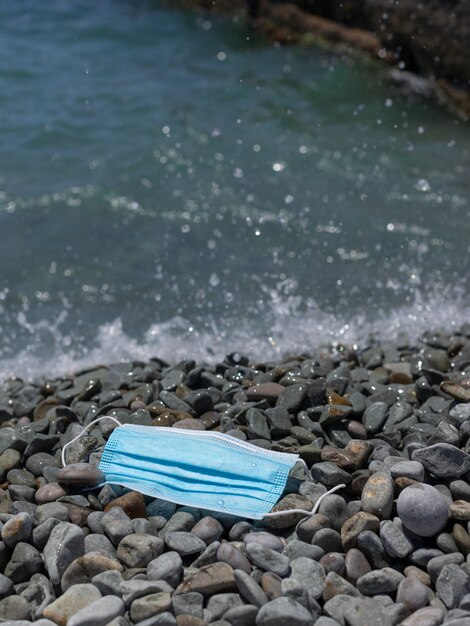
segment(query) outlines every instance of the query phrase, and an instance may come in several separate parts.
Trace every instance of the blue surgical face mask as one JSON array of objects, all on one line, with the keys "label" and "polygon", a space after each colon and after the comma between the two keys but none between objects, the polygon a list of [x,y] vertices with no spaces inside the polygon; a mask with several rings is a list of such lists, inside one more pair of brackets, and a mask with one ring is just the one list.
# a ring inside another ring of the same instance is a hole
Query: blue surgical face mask
[{"label": "blue surgical face mask", "polygon": [[[124,424],[114,429],[105,446],[99,467],[104,474],[107,483],[120,485],[153,497],[170,501],[177,504],[227,513],[253,519],[266,517],[283,492],[290,470],[299,459],[298,455],[266,450],[215,431],[200,431]],[[65,466],[65,449],[82,434],[64,446],[62,459]],[[311,515],[313,511],[301,511],[305,514]],[[290,510],[278,514],[294,512]]]}]

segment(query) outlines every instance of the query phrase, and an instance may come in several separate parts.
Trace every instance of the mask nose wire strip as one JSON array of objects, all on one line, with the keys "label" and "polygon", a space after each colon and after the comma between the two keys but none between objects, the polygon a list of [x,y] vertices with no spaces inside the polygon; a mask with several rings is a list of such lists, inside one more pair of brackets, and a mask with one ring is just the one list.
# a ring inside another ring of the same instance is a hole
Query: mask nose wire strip
[{"label": "mask nose wire strip", "polygon": [[290,509],[272,512],[266,514],[262,517],[270,517],[279,516],[296,513],[303,514],[307,516],[311,516],[316,513],[323,499],[342,488],[346,487],[346,484],[341,484],[334,487],[319,497],[311,511],[306,510],[302,509]]},{"label": "mask nose wire strip", "polygon": [[67,466],[66,465],[65,454],[66,449],[84,435],[89,428],[102,420],[106,419],[114,421],[118,426],[122,426],[122,424],[117,418],[109,416],[104,416],[96,419],[91,422],[85,427],[83,429],[79,434],[70,441],[64,445],[62,451],[61,455],[61,459],[63,467]]}]

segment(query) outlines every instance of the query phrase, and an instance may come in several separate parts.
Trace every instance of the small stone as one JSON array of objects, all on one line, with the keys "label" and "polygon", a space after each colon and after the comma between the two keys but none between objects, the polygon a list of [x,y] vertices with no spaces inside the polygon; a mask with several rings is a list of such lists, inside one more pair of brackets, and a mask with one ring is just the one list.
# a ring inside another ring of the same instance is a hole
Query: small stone
[{"label": "small stone", "polygon": [[447,394],[451,396],[461,402],[467,403],[470,402],[470,389],[458,384],[453,383],[450,381],[444,381],[440,384],[440,388]]},{"label": "small stone", "polygon": [[267,420],[265,416],[257,409],[252,408],[247,411],[246,418],[246,422],[248,430],[248,437],[251,439],[264,439],[270,441],[271,439],[271,435]]},{"label": "small stone", "polygon": [[61,626],[66,626],[69,618],[82,609],[97,600],[101,598],[101,593],[93,584],[79,584],[71,587],[61,596],[48,605],[42,613],[44,617],[49,619]]},{"label": "small stone", "polygon": [[316,560],[320,560],[324,556],[324,551],[321,547],[316,545],[312,545],[303,541],[296,539],[294,539],[288,543],[281,553],[288,557],[290,561],[302,556],[306,556],[309,558]]},{"label": "small stone", "polygon": [[223,615],[224,620],[226,620],[233,626],[255,626],[255,619],[258,612],[258,607],[253,605],[244,605],[240,606],[237,606],[230,609]]},{"label": "small stone", "polygon": [[470,576],[465,572],[456,564],[449,564],[443,567],[436,582],[436,593],[448,609],[452,609],[457,607],[462,597],[470,591]]},{"label": "small stone", "polygon": [[341,576],[343,575],[345,568],[345,562],[344,555],[338,552],[329,552],[320,558],[319,562],[323,567],[326,573],[333,572]]},{"label": "small stone", "polygon": [[61,486],[58,482],[53,482],[42,486],[36,491],[35,496],[35,500],[39,505],[56,501],[61,497],[67,495],[65,490]]},{"label": "small stone", "polygon": [[85,548],[83,531],[79,528],[69,523],[61,523],[53,528],[49,539],[43,550],[44,562],[51,582],[55,585],[59,584],[62,576],[70,563],[83,554]]},{"label": "small stone", "polygon": [[391,478],[405,477],[419,482],[423,481],[424,477],[424,468],[422,464],[416,461],[400,461],[392,466],[390,469]]},{"label": "small stone", "polygon": [[296,528],[296,532],[298,539],[308,543],[310,543],[317,531],[323,528],[330,528],[330,521],[325,515],[317,513],[300,521]]},{"label": "small stone", "polygon": [[383,546],[388,555],[393,558],[404,558],[413,551],[413,545],[403,532],[401,529],[401,524],[390,521],[386,521],[381,524],[380,531],[380,537]]},{"label": "small stone", "polygon": [[16,584],[27,581],[35,574],[42,571],[43,567],[43,561],[40,552],[29,544],[20,542],[16,544],[9,562],[5,567],[4,574]]},{"label": "small stone", "polygon": [[455,446],[447,443],[437,443],[428,447],[416,449],[412,454],[412,460],[419,461],[431,473],[440,478],[456,478],[470,471],[470,456]]},{"label": "small stone", "polygon": [[91,533],[85,536],[85,554],[98,551],[113,559],[117,559],[117,555],[116,550],[110,541],[105,535]]},{"label": "small stone", "polygon": [[343,525],[341,529],[341,537],[343,549],[346,551],[356,546],[357,540],[360,534],[365,531],[371,531],[375,533],[379,530],[380,522],[378,517],[370,513],[360,511],[347,520]]},{"label": "small stone", "polygon": [[114,619],[125,614],[125,606],[123,601],[119,598],[113,595],[109,595],[98,599],[74,614],[67,622],[67,626],[105,626]]},{"label": "small stone", "polygon": [[269,602],[262,607],[259,611],[256,618],[256,626],[285,626],[287,623],[290,626],[312,626],[314,622],[315,618],[311,612],[293,599],[285,597],[280,597]]},{"label": "small stone", "polygon": [[384,402],[374,402],[367,407],[362,417],[362,421],[367,433],[371,435],[378,433],[381,429],[386,420],[388,411],[388,405]]},{"label": "small stone", "polygon": [[209,596],[216,593],[237,591],[237,589],[232,568],[228,564],[221,562],[217,562],[202,567],[198,570],[192,571],[188,574],[178,588],[179,592],[185,593],[189,591],[197,591],[201,593],[205,596]]},{"label": "small stone", "polygon": [[104,482],[105,478],[104,474],[96,467],[88,463],[74,463],[61,468],[57,473],[57,482],[66,484],[92,487]]},{"label": "small stone", "polygon": [[342,552],[342,542],[340,533],[330,528],[326,528],[318,531],[314,536],[312,540],[312,544],[321,548],[325,553],[332,552]]},{"label": "small stone", "polygon": [[241,570],[234,570],[234,575],[238,590],[242,597],[250,604],[260,607],[268,602],[268,598],[263,590],[249,574]]},{"label": "small stone", "polygon": [[121,573],[124,568],[118,561],[98,552],[86,554],[74,560],[67,568],[62,576],[61,585],[62,591],[65,591],[73,585],[78,584],[85,584],[90,582],[93,577],[105,571],[116,570]]},{"label": "small stone", "polygon": [[251,571],[251,566],[249,561],[245,555],[240,550],[230,543],[224,541],[219,547],[217,551],[217,560],[222,561],[231,566],[234,570],[237,569],[241,570],[249,574]]},{"label": "small stone", "polygon": [[405,488],[400,494],[397,501],[397,512],[403,524],[407,529],[416,534],[423,537],[429,537],[434,535],[441,531],[447,523],[448,517],[448,509],[446,501],[439,491],[430,485],[417,483]]},{"label": "small stone", "polygon": [[263,546],[271,549],[278,552],[282,552],[285,546],[285,541],[280,537],[271,533],[263,531],[254,531],[248,533],[244,535],[243,540],[246,545],[250,543],[257,543]]},{"label": "small stone", "polygon": [[102,516],[100,520],[102,526],[105,532],[113,544],[117,546],[122,539],[133,533],[133,526],[131,520],[121,507],[113,507]]},{"label": "small stone", "polygon": [[161,592],[159,593],[151,594],[137,599],[132,602],[130,609],[130,615],[131,619],[134,623],[142,621],[150,617],[157,615],[166,611],[171,607],[171,594],[167,592]]},{"label": "small stone", "polygon": [[13,582],[6,576],[2,574],[0,574],[0,600],[8,596],[13,594]]},{"label": "small stone", "polygon": [[182,560],[180,556],[177,552],[167,552],[148,563],[147,568],[148,580],[163,580],[170,584],[172,587],[176,587],[180,583],[182,571]]},{"label": "small stone", "polygon": [[444,612],[442,609],[435,607],[425,607],[416,611],[402,621],[401,626],[438,626],[441,624],[444,617]]},{"label": "small stone", "polygon": [[144,498],[142,494],[135,491],[131,491],[117,498],[108,504],[104,509],[105,512],[111,511],[115,507],[120,507],[130,519],[143,518],[147,518],[147,513]]},{"label": "small stone", "polygon": [[409,611],[413,612],[423,607],[428,603],[430,595],[430,590],[415,576],[408,576],[399,583],[397,591],[396,601],[406,606]]},{"label": "small stone", "polygon": [[274,599],[283,595],[282,590],[282,579],[278,576],[270,572],[264,572],[261,578],[261,585],[263,590],[266,594],[269,600]]},{"label": "small stone", "polygon": [[394,489],[393,482],[389,473],[385,471],[380,471],[375,473],[369,478],[364,487],[361,497],[361,504],[364,511],[376,516],[380,519],[389,519],[393,505],[394,493]]},{"label": "small stone", "polygon": [[265,398],[269,403],[274,404],[281,394],[285,389],[285,387],[277,383],[267,382],[269,383],[263,383],[249,387],[246,391],[248,401],[258,401]]},{"label": "small stone", "polygon": [[404,579],[403,575],[389,567],[386,567],[379,570],[374,570],[365,574],[357,580],[356,584],[357,588],[363,595],[370,596],[392,593],[397,589],[399,583]]},{"label": "small stone", "polygon": [[29,604],[26,599],[21,596],[13,595],[0,600],[0,618],[3,620],[15,620],[15,623],[20,620],[28,620],[31,616],[31,609]]},{"label": "small stone", "polygon": [[59,460],[55,457],[50,454],[43,452],[39,452],[29,457],[26,462],[26,469],[36,476],[42,476],[43,472],[46,467],[59,467]]},{"label": "small stone", "polygon": [[464,558],[462,554],[458,553],[452,553],[450,554],[446,554],[432,558],[427,564],[427,570],[431,578],[434,583],[437,581],[438,577],[442,570],[446,565],[455,564],[460,566],[464,562]]},{"label": "small stone", "polygon": [[302,587],[306,590],[311,600],[316,600],[321,597],[326,575],[323,566],[317,562],[305,557],[300,557],[292,561],[290,578],[299,582]]},{"label": "small stone", "polygon": [[[183,614],[190,615],[195,617],[202,618],[203,614],[204,596],[198,592],[189,592],[182,594],[174,594],[172,598],[172,604],[173,610],[176,616]],[[235,594],[215,594],[217,595],[212,597],[209,602],[215,597],[237,595]]]},{"label": "small stone", "polygon": [[[238,593],[226,593],[222,594],[216,594],[209,599],[207,605],[207,612],[211,617],[211,623],[221,618],[228,611],[233,608],[243,606],[243,601]],[[201,603],[201,615],[202,613],[202,601]]]},{"label": "small stone", "polygon": [[258,543],[251,542],[247,544],[246,549],[247,555],[252,563],[263,570],[272,572],[280,576],[285,576],[289,570],[289,558]]},{"label": "small stone", "polygon": [[165,534],[165,542],[169,549],[178,552],[181,556],[186,556],[202,552],[207,547],[204,541],[190,532],[178,531],[173,531]]},{"label": "small stone", "polygon": [[451,516],[453,518],[460,521],[470,521],[470,503],[464,500],[457,500],[449,505],[448,509]]},{"label": "small stone", "polygon": [[148,563],[162,554],[164,549],[164,543],[162,539],[149,534],[134,534],[123,538],[119,544],[117,550],[117,557],[127,568],[138,568],[146,567]]},{"label": "small stone", "polygon": [[355,584],[358,578],[371,571],[371,566],[360,550],[353,548],[348,550],[345,556],[345,567],[347,579]]},{"label": "small stone", "polygon": [[276,406],[281,406],[287,409],[291,413],[297,413],[301,406],[306,396],[308,388],[308,385],[302,384],[294,384],[287,387],[286,386],[280,394],[276,402]]},{"label": "small stone", "polygon": [[313,465],[311,469],[312,478],[328,488],[343,484],[349,484],[352,479],[351,475],[347,472],[338,467],[334,462],[321,462]]},{"label": "small stone", "polygon": [[426,587],[431,587],[431,580],[429,575],[424,571],[413,565],[405,567],[404,572],[405,576],[418,578]]},{"label": "small stone", "polygon": [[203,540],[206,545],[208,545],[215,541],[219,540],[219,539],[223,533],[223,528],[219,521],[209,515],[199,520],[192,529],[191,533]]},{"label": "small stone", "polygon": [[32,516],[25,512],[23,512],[13,516],[7,521],[5,523],[1,529],[1,539],[8,547],[13,548],[18,542],[27,542],[31,536],[32,526]]}]

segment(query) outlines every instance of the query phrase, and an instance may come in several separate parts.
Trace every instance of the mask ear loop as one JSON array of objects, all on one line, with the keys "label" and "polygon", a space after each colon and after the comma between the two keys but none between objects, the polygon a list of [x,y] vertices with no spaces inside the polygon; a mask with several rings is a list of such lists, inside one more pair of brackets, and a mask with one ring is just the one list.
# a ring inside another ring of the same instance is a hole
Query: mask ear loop
[{"label": "mask ear loop", "polygon": [[[345,487],[346,487],[346,484],[339,484],[326,492],[319,497],[311,511],[306,510],[302,509],[291,509],[273,512],[265,514],[263,517],[272,517],[279,516],[296,513],[303,514],[307,516],[313,516],[318,510],[320,505],[324,498]],[[313,481],[312,475],[306,463],[303,459],[299,458],[298,462],[302,464],[307,478]]]},{"label": "mask ear loop", "polygon": [[90,427],[104,419],[108,419],[114,421],[118,426],[122,426],[122,424],[117,418],[109,416],[104,416],[95,419],[91,422],[75,437],[70,441],[64,445],[62,451],[61,455],[61,459],[63,467],[67,466],[66,465],[65,454],[67,447],[74,443],[83,436]]}]

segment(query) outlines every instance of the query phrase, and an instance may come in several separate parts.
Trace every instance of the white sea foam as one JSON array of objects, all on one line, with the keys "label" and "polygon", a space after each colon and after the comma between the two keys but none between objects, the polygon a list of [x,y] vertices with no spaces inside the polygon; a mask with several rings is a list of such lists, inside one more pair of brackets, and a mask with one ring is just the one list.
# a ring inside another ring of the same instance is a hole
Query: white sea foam
[{"label": "white sea foam", "polygon": [[159,357],[171,363],[189,357],[201,363],[212,363],[223,358],[228,352],[237,351],[244,353],[254,361],[282,358],[285,354],[299,352],[308,353],[321,346],[364,345],[373,337],[386,341],[401,338],[413,342],[425,331],[455,332],[465,323],[470,321],[465,295],[444,298],[437,295],[424,299],[418,295],[413,303],[380,313],[371,318],[365,314],[348,315],[324,313],[312,302],[305,310],[295,298],[279,299],[262,316],[232,319],[205,319],[195,323],[177,316],[169,320],[152,323],[143,334],[130,332],[119,317],[97,327],[94,339],[90,342],[70,335],[65,329],[67,315],[64,311],[53,323],[45,320],[35,323],[28,322],[25,316],[21,317],[22,326],[29,331],[29,344],[13,356],[0,357],[0,381],[14,375],[31,380],[61,376],[94,365]]}]

